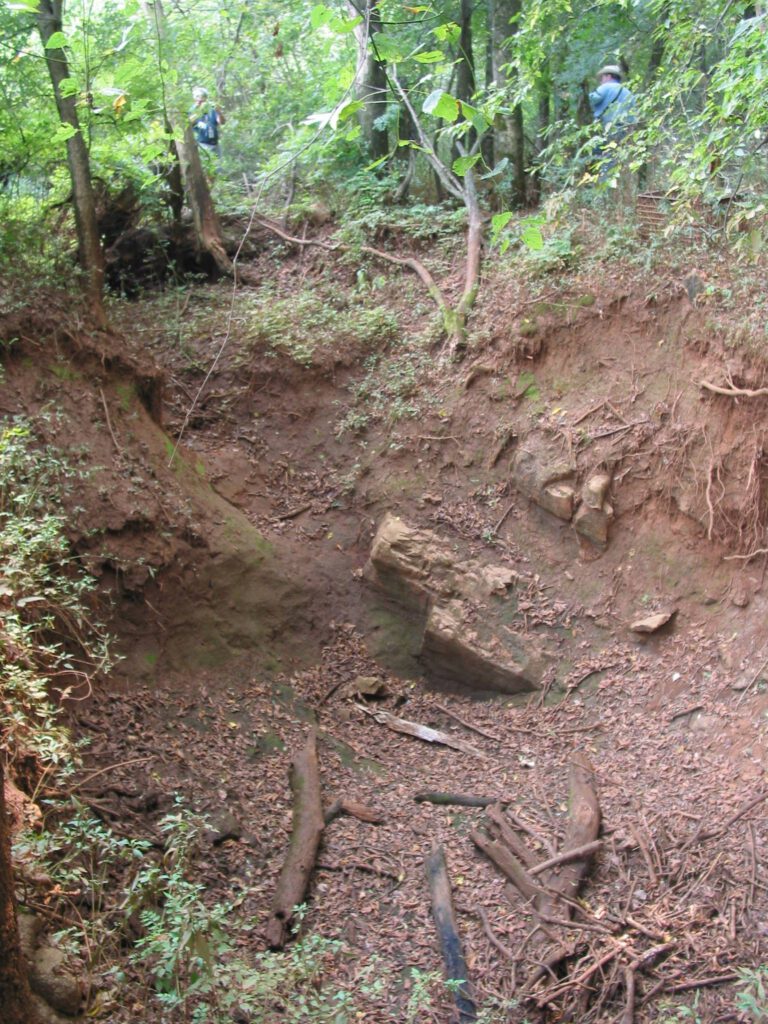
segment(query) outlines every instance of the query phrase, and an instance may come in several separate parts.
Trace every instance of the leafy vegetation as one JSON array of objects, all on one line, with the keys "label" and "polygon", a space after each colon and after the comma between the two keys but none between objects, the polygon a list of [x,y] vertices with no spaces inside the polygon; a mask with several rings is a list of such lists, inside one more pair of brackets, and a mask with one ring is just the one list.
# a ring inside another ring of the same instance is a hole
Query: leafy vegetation
[{"label": "leafy vegetation", "polygon": [[62,503],[65,491],[75,486],[80,472],[53,449],[36,444],[31,424],[21,420],[0,422],[0,554],[3,560],[0,581],[0,665],[5,679],[0,706],[0,726],[6,748],[32,750],[48,761],[63,762],[69,757],[68,739],[48,693],[53,682],[63,694],[85,692],[92,674],[110,668],[109,638],[92,610],[93,581],[70,555]]}]

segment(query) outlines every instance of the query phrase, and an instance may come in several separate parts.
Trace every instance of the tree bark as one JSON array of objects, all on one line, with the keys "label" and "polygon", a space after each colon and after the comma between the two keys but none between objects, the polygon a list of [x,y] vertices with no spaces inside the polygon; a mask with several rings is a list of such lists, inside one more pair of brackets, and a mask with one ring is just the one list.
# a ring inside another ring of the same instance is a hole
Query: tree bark
[{"label": "tree bark", "polygon": [[177,152],[193,216],[197,241],[202,250],[209,253],[222,274],[231,276],[234,272],[233,264],[226,251],[219,219],[212,198],[191,124],[187,124],[184,133],[183,141],[176,141]]},{"label": "tree bark", "polygon": [[[459,19],[460,30],[458,62],[456,68],[455,98],[467,103],[471,103],[476,87],[472,31],[473,0],[461,0]],[[464,144],[467,149],[473,145],[476,137],[476,133],[473,127],[464,137]],[[457,142],[453,149],[453,159],[461,155]]]},{"label": "tree bark", "polygon": [[[505,157],[509,159],[512,166],[512,205],[519,208],[525,206],[527,188],[523,112],[521,104],[515,104],[508,115],[499,117],[500,124],[495,133],[494,157],[496,161]],[[517,83],[516,74],[505,69],[510,57],[509,40],[518,30],[517,20],[521,12],[521,0],[491,0],[490,14],[491,20],[491,36],[493,55],[493,79],[498,89],[514,88]]]},{"label": "tree bark", "polygon": [[58,113],[62,123],[70,126],[74,130],[66,142],[67,160],[73,188],[75,220],[79,247],[79,259],[85,275],[85,289],[92,314],[100,326],[106,326],[106,316],[103,304],[103,293],[105,268],[103,251],[99,235],[95,200],[92,185],[88,153],[79,122],[76,106],[76,95],[62,95],[62,82],[70,77],[65,51],[58,47],[44,48],[53,34],[62,31],[63,0],[39,0],[36,16],[37,27],[42,40]]},{"label": "tree bark", "polygon": [[[165,120],[173,132],[180,171],[192,212],[197,241],[201,250],[209,253],[221,274],[234,276],[234,265],[227,254],[219,220],[215,209],[191,124],[186,119],[182,128],[176,115],[169,105],[164,108]],[[143,7],[146,15],[156,34],[160,60],[166,60],[171,56],[165,12],[161,0],[144,0]]]},{"label": "tree bark", "polygon": [[358,72],[355,84],[356,97],[364,104],[358,112],[358,118],[364,141],[373,160],[385,158],[389,151],[387,129],[375,126],[375,121],[387,112],[387,79],[384,65],[369,46],[370,39],[382,29],[381,16],[378,7],[378,0],[366,0],[364,10],[358,6],[350,5],[350,11],[355,16],[363,12],[363,21],[354,29],[358,45]]},{"label": "tree bark", "polygon": [[16,912],[12,868],[10,838],[4,790],[4,761],[0,754],[0,1003],[3,1024],[33,1024],[37,1019],[28,980],[26,964],[21,947]]},{"label": "tree bark", "polygon": [[282,949],[289,937],[291,923],[295,907],[303,902],[315,862],[324,825],[315,732],[311,731],[305,746],[295,758],[291,767],[290,781],[293,794],[293,822],[289,848],[278,880],[266,931],[267,942],[271,949]]}]

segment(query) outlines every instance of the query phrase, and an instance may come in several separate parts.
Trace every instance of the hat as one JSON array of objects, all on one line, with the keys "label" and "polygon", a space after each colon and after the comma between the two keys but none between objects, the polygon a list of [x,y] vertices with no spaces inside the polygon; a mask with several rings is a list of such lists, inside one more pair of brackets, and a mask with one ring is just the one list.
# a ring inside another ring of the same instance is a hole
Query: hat
[{"label": "hat", "polygon": [[601,77],[603,75],[610,75],[616,77],[621,81],[624,77],[624,73],[618,65],[606,65],[597,72],[597,77]]},{"label": "hat", "polygon": [[196,100],[199,99],[204,99],[208,97],[208,92],[204,87],[196,86],[192,91],[193,98]]}]

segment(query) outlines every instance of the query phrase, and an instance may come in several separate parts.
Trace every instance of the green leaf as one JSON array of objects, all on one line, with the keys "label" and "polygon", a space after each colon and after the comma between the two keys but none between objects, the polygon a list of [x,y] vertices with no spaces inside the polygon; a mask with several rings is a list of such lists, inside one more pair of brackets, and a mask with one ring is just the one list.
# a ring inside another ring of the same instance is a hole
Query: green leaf
[{"label": "green leaf", "polygon": [[480,176],[482,180],[490,179],[502,173],[509,164],[509,160],[507,157],[503,157],[489,172]]},{"label": "green leaf", "polygon": [[59,90],[62,97],[67,97],[75,95],[79,92],[79,87],[74,78],[69,77],[62,80],[59,84]]},{"label": "green leaf", "polygon": [[359,110],[364,107],[363,101],[357,100],[346,102],[337,113],[333,122],[333,126],[336,127],[336,124],[343,122]]},{"label": "green leaf", "polygon": [[490,125],[489,121],[482,111],[477,108],[461,100],[461,111],[464,117],[471,122],[476,131],[479,133],[485,132]]},{"label": "green leaf", "polygon": [[456,159],[451,166],[454,173],[462,177],[479,161],[481,157],[479,153],[472,156],[462,156]]},{"label": "green leaf", "polygon": [[51,35],[45,44],[45,48],[48,49],[62,48],[68,45],[68,40],[65,34],[58,30]]},{"label": "green leaf", "polygon": [[71,125],[67,123],[61,123],[59,127],[52,137],[51,142],[56,143],[66,141],[77,133],[77,130]]},{"label": "green leaf", "polygon": [[327,24],[336,17],[333,11],[323,4],[318,4],[312,10],[310,14],[310,21],[311,27],[315,30]]},{"label": "green leaf", "polygon": [[540,226],[540,219],[532,219],[525,222],[521,225],[523,229],[520,237],[523,244],[531,251],[539,251],[543,249],[544,245],[544,241]]},{"label": "green leaf", "polygon": [[448,22],[436,27],[433,31],[433,33],[439,42],[455,43],[460,39],[461,31],[460,26],[454,22]]},{"label": "green leaf", "polygon": [[378,32],[373,35],[371,42],[371,48],[380,60],[393,63],[397,63],[406,59],[409,51],[403,44],[381,32]]},{"label": "green leaf", "polygon": [[414,60],[420,63],[427,64],[439,63],[445,59],[443,52],[439,50],[434,50],[418,53],[414,55]]},{"label": "green leaf", "polygon": [[512,212],[507,211],[492,215],[491,226],[491,230],[492,244],[496,239],[501,231],[506,227],[509,222],[514,216]]},{"label": "green leaf", "polygon": [[435,89],[425,100],[422,108],[425,113],[434,115],[436,117],[452,122],[456,121],[459,115],[459,102],[449,94],[440,89]]}]

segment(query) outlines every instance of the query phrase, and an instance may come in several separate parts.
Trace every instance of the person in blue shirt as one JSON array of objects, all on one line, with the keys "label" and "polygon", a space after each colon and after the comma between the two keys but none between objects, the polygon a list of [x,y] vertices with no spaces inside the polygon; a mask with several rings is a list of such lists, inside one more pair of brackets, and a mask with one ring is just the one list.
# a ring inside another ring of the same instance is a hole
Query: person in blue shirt
[{"label": "person in blue shirt", "polygon": [[208,102],[208,91],[202,87],[195,87],[192,92],[194,103],[189,112],[189,118],[197,144],[202,150],[213,154],[217,157],[221,155],[220,142],[220,128],[225,122],[224,116],[218,109]]},{"label": "person in blue shirt", "polygon": [[616,164],[614,159],[605,160],[604,156],[607,152],[615,155],[616,146],[628,132],[631,125],[635,123],[635,99],[633,94],[623,83],[623,71],[618,65],[607,65],[598,72],[599,86],[588,95],[595,122],[601,125],[603,138],[594,154],[598,159],[603,158],[600,176],[602,181],[603,177]]}]

